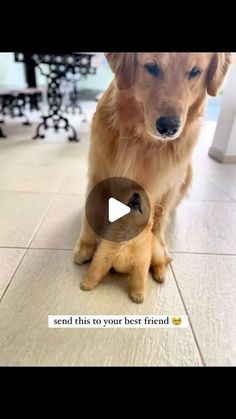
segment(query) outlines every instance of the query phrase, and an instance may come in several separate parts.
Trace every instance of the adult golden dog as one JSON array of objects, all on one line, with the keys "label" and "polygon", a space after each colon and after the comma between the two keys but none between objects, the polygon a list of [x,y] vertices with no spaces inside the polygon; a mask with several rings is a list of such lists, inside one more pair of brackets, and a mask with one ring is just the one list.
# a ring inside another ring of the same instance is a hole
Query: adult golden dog
[{"label": "adult golden dog", "polygon": [[[231,61],[231,53],[107,53],[107,58],[115,77],[99,102],[92,123],[92,132],[89,159],[89,174],[87,193],[99,182],[110,177],[127,177],[140,184],[153,198],[155,203],[164,207],[164,212],[155,222],[153,227],[154,239],[151,262],[151,270],[154,278],[158,281],[163,281],[168,260],[164,237],[165,228],[170,212],[181,200],[189,187],[192,177],[191,156],[198,137],[207,94],[215,96],[224,79]],[[76,263],[80,264],[92,258],[96,248],[96,237],[84,218],[81,235],[75,247],[74,259]]]}]

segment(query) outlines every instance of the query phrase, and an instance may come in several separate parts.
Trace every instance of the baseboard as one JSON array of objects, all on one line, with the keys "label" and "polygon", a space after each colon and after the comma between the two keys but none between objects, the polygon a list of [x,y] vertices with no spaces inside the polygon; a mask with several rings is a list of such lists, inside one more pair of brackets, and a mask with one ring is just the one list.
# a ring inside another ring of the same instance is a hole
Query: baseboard
[{"label": "baseboard", "polygon": [[217,161],[221,163],[228,164],[236,164],[236,156],[232,155],[224,155],[222,151],[214,147],[210,147],[209,150],[208,155],[215,159]]}]

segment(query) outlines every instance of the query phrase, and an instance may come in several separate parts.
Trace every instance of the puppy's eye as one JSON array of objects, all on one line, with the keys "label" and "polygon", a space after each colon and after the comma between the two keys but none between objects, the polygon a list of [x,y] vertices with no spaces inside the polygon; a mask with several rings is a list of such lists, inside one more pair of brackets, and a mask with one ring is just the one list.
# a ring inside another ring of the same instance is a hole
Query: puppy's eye
[{"label": "puppy's eye", "polygon": [[160,68],[157,64],[153,62],[149,62],[144,65],[145,69],[149,72],[148,73],[156,77],[161,73],[161,69]]},{"label": "puppy's eye", "polygon": [[197,77],[200,73],[201,75],[201,70],[196,66],[194,66],[190,72],[188,74],[188,78],[191,79]]}]

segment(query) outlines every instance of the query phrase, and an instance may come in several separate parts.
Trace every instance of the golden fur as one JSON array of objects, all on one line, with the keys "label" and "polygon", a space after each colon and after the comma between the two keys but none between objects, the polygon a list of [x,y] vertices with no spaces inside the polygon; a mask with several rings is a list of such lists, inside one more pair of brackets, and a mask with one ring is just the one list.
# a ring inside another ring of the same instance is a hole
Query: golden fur
[{"label": "golden fur", "polygon": [[[99,102],[92,122],[91,143],[89,157],[89,179],[87,193],[99,182],[109,177],[118,176],[130,178],[141,185],[149,194],[155,203],[163,205],[164,210],[163,215],[154,223],[153,230],[154,235],[152,249],[151,270],[155,279],[164,280],[166,267],[168,260],[164,237],[165,228],[170,212],[181,200],[186,193],[192,179],[191,156],[199,134],[207,93],[214,96],[217,92],[222,83],[231,61],[231,54],[227,53],[108,53],[107,58],[115,77]],[[83,226],[80,238],[75,247],[74,259],[76,263],[81,263],[92,258],[96,249],[96,237],[84,218]],[[171,139],[163,140],[155,130],[155,122],[159,116],[177,114],[181,119],[181,125],[177,134]],[[145,64],[156,62],[161,69],[161,77],[155,77],[147,72]],[[190,79],[188,75],[190,71],[195,65],[202,70],[198,77]],[[104,253],[109,251],[112,260],[112,249],[116,249],[118,245],[109,243],[109,247],[103,244]],[[133,249],[134,253],[145,254],[146,248],[144,242],[138,249]],[[121,264],[125,254],[119,251]]]},{"label": "golden fur", "polygon": [[[81,284],[81,289],[88,291],[94,289],[112,267],[117,272],[129,274],[129,293],[132,300],[137,303],[143,303],[146,289],[146,282],[152,258],[154,235],[152,231],[154,222],[163,211],[162,207],[152,204],[148,223],[138,236],[128,241],[120,243],[102,240],[98,246],[94,255],[92,262],[86,275]],[[146,220],[144,215],[149,205],[142,196],[142,214],[138,211],[131,211],[131,218],[128,220],[134,225],[139,226]],[[117,221],[116,229],[118,236],[120,231],[128,227],[127,222],[123,217]],[[165,256],[163,262],[163,269],[173,259],[169,256]],[[162,283],[162,279],[159,275],[156,279]],[[113,238],[116,233],[113,228]]]}]

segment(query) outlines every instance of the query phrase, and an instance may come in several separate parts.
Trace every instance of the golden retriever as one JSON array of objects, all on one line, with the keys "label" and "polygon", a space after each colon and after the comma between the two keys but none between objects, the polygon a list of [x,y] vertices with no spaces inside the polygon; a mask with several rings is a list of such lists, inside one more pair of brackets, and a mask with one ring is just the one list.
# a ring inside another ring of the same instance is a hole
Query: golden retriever
[{"label": "golden retriever", "polygon": [[[110,177],[127,177],[140,184],[154,199],[156,204],[160,204],[165,210],[153,225],[154,238],[151,261],[151,269],[154,279],[162,282],[165,277],[166,266],[168,262],[164,233],[169,214],[185,195],[192,178],[191,157],[198,137],[204,110],[207,94],[215,96],[222,83],[231,62],[231,53],[107,53],[106,57],[115,75],[114,79],[99,101],[92,123],[91,142],[89,157],[89,177],[87,193],[99,182]],[[74,261],[80,264],[92,258],[96,249],[96,237],[84,217],[81,234],[74,251]],[[145,254],[145,242],[139,250]]]}]

